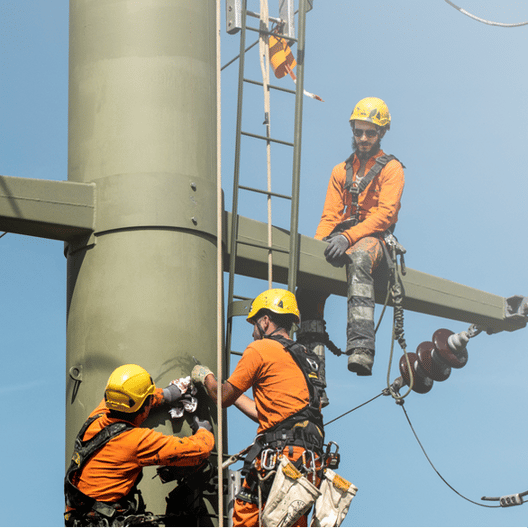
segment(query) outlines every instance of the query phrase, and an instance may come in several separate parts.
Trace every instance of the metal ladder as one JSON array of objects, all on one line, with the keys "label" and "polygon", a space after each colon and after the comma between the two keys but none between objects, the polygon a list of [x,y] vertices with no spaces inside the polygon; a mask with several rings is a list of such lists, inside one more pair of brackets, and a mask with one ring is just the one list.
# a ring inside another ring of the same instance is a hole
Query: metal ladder
[{"label": "metal ladder", "polygon": [[[294,0],[279,0],[280,17],[276,18],[269,17],[270,21],[282,24],[282,33],[278,34],[259,28],[254,28],[247,25],[248,16],[260,19],[260,15],[247,10],[248,0],[226,0],[227,32],[232,33],[240,32],[240,44],[237,107],[235,151],[229,272],[227,303],[226,354],[228,361],[231,354],[241,355],[231,350],[231,341],[234,316],[248,315],[250,298],[234,295],[235,271],[239,245],[249,243],[239,238],[238,207],[240,190],[267,195],[269,203],[272,197],[291,201],[289,246],[289,252],[270,243],[268,245],[250,244],[268,251],[268,280],[271,288],[272,256],[274,252],[285,252],[289,253],[288,276],[288,290],[294,292],[297,280],[299,254],[298,239],[298,222],[302,113],[303,100],[305,20],[307,10],[312,9],[309,0],[299,0],[298,21],[298,37],[295,39]],[[277,86],[245,78],[245,52],[255,44],[246,49],[246,35],[248,30],[262,34],[273,35],[279,38],[284,38],[290,43],[297,42],[296,90],[291,90]],[[240,184],[240,173],[242,142],[243,136],[265,142],[267,150],[274,144],[285,145],[293,149],[292,179],[292,189],[291,196],[272,192],[270,188],[266,190]],[[268,90],[277,90],[295,95],[294,140],[290,142],[270,136],[269,116],[265,116],[266,134],[264,135],[242,130],[242,116],[244,96],[244,86],[247,83],[261,86]],[[268,229],[269,237],[271,228],[269,224]],[[234,62],[235,58],[223,68]]]}]

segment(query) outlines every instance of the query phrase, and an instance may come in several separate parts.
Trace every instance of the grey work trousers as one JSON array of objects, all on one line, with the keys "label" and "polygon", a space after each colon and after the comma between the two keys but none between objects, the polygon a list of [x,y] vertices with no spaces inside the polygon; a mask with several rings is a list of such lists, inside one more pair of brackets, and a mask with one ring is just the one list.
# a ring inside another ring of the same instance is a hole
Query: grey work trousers
[{"label": "grey work trousers", "polygon": [[383,259],[384,250],[380,239],[376,237],[364,237],[346,251],[350,261],[346,265],[346,271],[348,287],[347,298],[347,354],[351,354],[354,348],[366,348],[374,352],[375,348],[375,336],[374,313],[375,301],[373,272]]}]

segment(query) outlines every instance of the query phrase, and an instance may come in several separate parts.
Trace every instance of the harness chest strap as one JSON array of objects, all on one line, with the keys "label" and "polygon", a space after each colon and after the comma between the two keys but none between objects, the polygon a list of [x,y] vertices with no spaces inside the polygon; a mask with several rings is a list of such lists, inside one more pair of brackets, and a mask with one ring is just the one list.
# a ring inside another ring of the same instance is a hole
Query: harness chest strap
[{"label": "harness chest strap", "polygon": [[389,155],[385,154],[376,158],[374,164],[369,171],[359,182],[360,183],[354,181],[353,165],[354,154],[345,161],[346,178],[345,183],[345,189],[351,194],[352,200],[350,215],[351,220],[355,220],[355,224],[359,223],[359,218],[358,197],[381,171],[390,161],[395,160],[400,161],[393,155]]}]

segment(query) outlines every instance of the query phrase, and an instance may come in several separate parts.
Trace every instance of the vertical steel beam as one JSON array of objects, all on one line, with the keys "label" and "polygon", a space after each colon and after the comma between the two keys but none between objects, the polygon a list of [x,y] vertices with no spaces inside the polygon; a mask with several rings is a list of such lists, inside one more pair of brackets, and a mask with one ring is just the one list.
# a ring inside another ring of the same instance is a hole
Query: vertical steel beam
[{"label": "vertical steel beam", "polygon": [[[247,17],[247,0],[242,0],[241,13],[241,25],[240,44],[239,65],[236,126],[235,139],[235,152],[234,169],[233,188],[231,233],[229,253],[232,257],[229,261],[228,304],[233,303],[236,261],[238,230],[238,200],[240,173],[241,151],[241,135],[243,102],[245,55],[246,27]],[[229,317],[227,322],[228,326],[226,333],[226,355],[229,355],[231,351],[231,341],[232,321]]]},{"label": "vertical steel beam", "polygon": [[297,54],[297,73],[295,107],[294,130],[294,144],[292,178],[292,192],[291,213],[290,236],[289,271],[288,276],[288,289],[294,293],[297,281],[297,277],[299,262],[299,248],[298,225],[299,203],[300,172],[301,158],[302,123],[304,80],[305,31],[306,23],[306,0],[299,0],[298,29]]},{"label": "vertical steel beam", "polygon": [[[138,363],[151,372],[157,386],[165,386],[172,379],[190,374],[193,355],[212,367],[216,364],[216,304],[209,293],[216,290],[216,71],[215,2],[208,0],[70,0],[69,145],[68,180],[96,183],[95,232],[90,238],[68,246],[67,381],[67,406],[66,456],[70,456],[74,438],[89,412],[100,402],[108,376],[119,364]],[[173,487],[152,479],[154,471],[151,467],[140,485],[149,510],[158,514],[165,512],[165,496]],[[166,408],[153,416],[148,424],[167,434],[190,435],[186,421],[173,425]],[[200,412],[215,421],[215,413],[203,403]]]}]

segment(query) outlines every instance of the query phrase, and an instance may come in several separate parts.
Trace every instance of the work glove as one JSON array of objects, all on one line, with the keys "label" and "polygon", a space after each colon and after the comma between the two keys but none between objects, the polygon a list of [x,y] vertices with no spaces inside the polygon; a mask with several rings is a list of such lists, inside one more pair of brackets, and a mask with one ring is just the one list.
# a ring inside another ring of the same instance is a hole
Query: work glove
[{"label": "work glove", "polygon": [[164,401],[169,404],[172,404],[178,401],[182,396],[182,392],[176,385],[172,384],[167,387],[163,389],[163,391]]},{"label": "work glove", "polygon": [[185,378],[176,379],[170,382],[169,386],[163,389],[164,401],[167,403],[172,404],[180,400],[182,397],[188,390],[191,385],[191,380],[189,376]]},{"label": "work glove", "polygon": [[196,434],[199,429],[202,428],[212,433],[213,431],[211,424],[208,420],[201,420],[195,415],[190,425],[193,434]]},{"label": "work glove", "polygon": [[204,384],[204,380],[209,374],[213,374],[213,373],[207,366],[201,365],[195,365],[191,373],[191,380],[195,383],[199,383]]},{"label": "work glove", "polygon": [[343,263],[343,258],[347,249],[349,248],[349,244],[348,240],[344,235],[340,234],[331,238],[324,252],[324,255],[327,261],[333,265],[338,266],[342,266],[344,262]]}]

